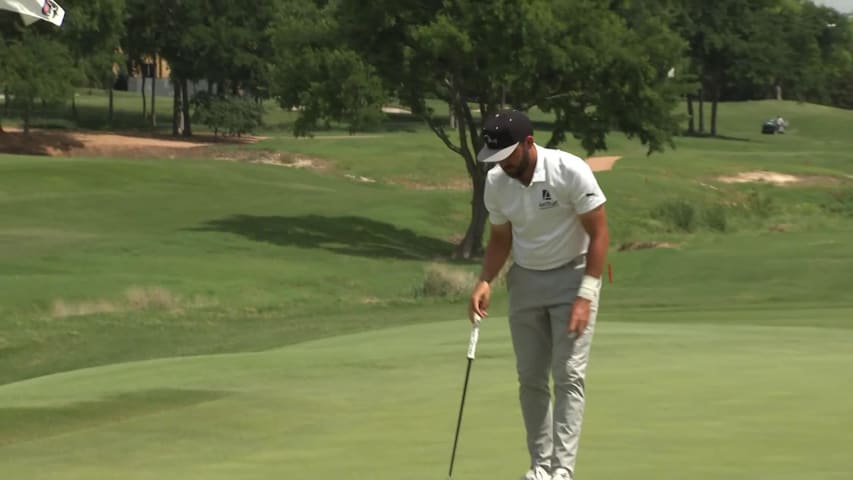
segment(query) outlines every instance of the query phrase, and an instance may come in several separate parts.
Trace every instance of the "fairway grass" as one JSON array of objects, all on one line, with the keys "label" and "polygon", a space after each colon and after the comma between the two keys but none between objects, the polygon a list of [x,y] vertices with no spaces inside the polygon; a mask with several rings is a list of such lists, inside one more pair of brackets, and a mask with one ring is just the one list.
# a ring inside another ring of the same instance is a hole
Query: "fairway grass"
[{"label": "fairway grass", "polygon": [[[396,116],[380,131],[351,138],[336,126],[313,139],[294,139],[287,132],[293,112],[272,111],[265,141],[233,148],[269,150],[322,159],[324,171],[201,159],[0,157],[0,479],[267,479],[271,478],[436,479],[446,475],[464,373],[468,328],[464,316],[467,288],[452,296],[424,296],[424,272],[435,265],[461,279],[479,271],[478,261],[452,261],[447,257],[464,233],[470,213],[470,192],[462,163],[421,124]],[[852,478],[853,372],[853,141],[849,135],[852,112],[812,105],[769,101],[720,104],[720,138],[678,137],[678,149],[647,157],[644,147],[617,134],[610,138],[608,153],[622,156],[613,170],[596,174],[608,198],[613,281],[606,280],[588,385],[589,403],[578,468],[578,480],[640,479],[837,480]],[[506,319],[506,287],[498,280],[473,371],[455,471],[457,479],[517,478],[527,465]],[[718,177],[758,170],[800,175],[809,181],[791,186],[723,183]],[[103,97],[81,95],[81,127],[104,128]],[[139,127],[139,98],[124,94],[117,98],[117,125]],[[760,122],[781,113],[792,124],[785,135],[760,135]],[[689,229],[676,222],[683,211],[693,212]],[[661,248],[622,248],[643,243],[666,244]],[[570,139],[564,149],[581,154]]]},{"label": "fairway grass", "polygon": [[[48,376],[0,386],[0,459],[5,477],[65,479],[100,478],[147,479],[266,479],[270,478],[435,479],[446,475],[464,371],[468,323],[460,319],[330,338],[259,353],[173,358],[113,365]],[[821,328],[623,323],[604,310],[597,328],[588,380],[588,405],[578,467],[580,479],[794,479],[846,480],[853,469],[848,447],[853,423],[849,352],[853,331]],[[515,478],[527,465],[517,400],[513,359],[505,318],[488,318],[482,327],[479,355],[473,366],[454,477],[460,479]],[[738,312],[746,324],[750,313]]]}]

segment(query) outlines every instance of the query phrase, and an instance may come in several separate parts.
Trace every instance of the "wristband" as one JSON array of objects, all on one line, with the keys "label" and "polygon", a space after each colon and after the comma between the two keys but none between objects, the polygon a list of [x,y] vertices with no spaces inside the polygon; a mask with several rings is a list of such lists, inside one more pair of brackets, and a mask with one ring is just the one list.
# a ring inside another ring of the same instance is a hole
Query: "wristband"
[{"label": "wristband", "polygon": [[595,304],[598,299],[601,286],[601,279],[589,275],[585,275],[578,290],[577,296],[588,300]]}]

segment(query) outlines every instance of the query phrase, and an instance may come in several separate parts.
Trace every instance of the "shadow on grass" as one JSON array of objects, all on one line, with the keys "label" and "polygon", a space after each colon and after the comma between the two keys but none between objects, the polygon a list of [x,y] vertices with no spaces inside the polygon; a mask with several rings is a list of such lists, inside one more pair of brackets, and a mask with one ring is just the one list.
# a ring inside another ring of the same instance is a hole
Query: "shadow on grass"
[{"label": "shadow on grass", "polygon": [[452,253],[454,245],[450,242],[417,234],[411,230],[399,228],[393,225],[361,217],[348,216],[340,217],[330,217],[311,215],[289,217],[279,216],[265,216],[237,215],[221,219],[212,220],[192,230],[226,232],[240,235],[255,241],[270,243],[274,245],[321,249],[340,254],[377,258],[387,258],[421,260],[447,257]]},{"label": "shadow on grass", "polygon": [[740,137],[736,137],[724,135],[713,135],[706,133],[694,133],[684,132],[680,135],[683,137],[703,139],[714,140],[734,141],[741,142],[752,142],[753,140],[748,138]]},{"label": "shadow on grass", "polygon": [[28,134],[18,131],[7,131],[0,134],[0,153],[9,154],[32,155],[47,155],[66,154],[73,149],[80,148],[84,146],[81,142],[72,135],[60,131],[56,132],[31,132]]},{"label": "shadow on grass", "polygon": [[112,396],[96,401],[74,403],[60,406],[42,407],[18,407],[0,408],[0,446],[34,439],[54,436],[77,430],[90,428],[115,422],[190,406],[226,397],[230,392],[213,390],[167,389],[155,389]]}]

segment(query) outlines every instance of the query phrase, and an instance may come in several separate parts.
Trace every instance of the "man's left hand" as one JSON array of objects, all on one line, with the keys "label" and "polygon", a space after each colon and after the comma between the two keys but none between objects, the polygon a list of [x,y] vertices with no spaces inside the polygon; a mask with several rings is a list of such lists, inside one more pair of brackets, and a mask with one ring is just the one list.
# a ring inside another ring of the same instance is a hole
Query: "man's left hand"
[{"label": "man's left hand", "polygon": [[590,318],[590,300],[578,296],[573,303],[568,324],[568,333],[576,338],[580,337],[585,330]]}]

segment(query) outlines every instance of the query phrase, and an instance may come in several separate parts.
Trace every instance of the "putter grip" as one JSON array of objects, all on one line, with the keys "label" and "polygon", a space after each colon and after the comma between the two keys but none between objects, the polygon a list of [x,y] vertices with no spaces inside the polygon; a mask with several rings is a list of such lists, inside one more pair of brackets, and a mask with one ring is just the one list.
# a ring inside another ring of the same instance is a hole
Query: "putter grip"
[{"label": "putter grip", "polygon": [[481,318],[475,315],[474,322],[471,333],[468,347],[467,358],[474,361],[475,357],[476,350],[479,334],[479,327]]}]

